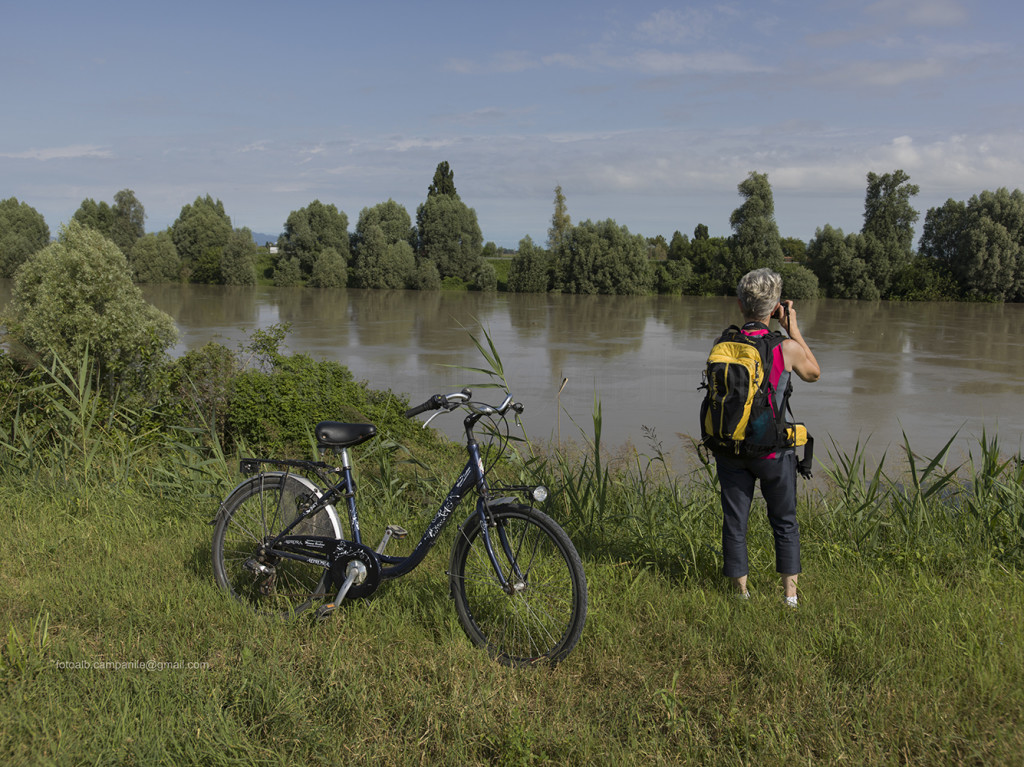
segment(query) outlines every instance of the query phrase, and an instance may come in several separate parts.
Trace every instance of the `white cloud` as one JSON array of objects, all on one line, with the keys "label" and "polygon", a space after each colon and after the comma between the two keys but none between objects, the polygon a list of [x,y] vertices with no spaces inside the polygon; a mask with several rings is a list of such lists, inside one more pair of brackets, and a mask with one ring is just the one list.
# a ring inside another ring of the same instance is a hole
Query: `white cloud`
[{"label": "white cloud", "polygon": [[96,159],[108,159],[114,157],[113,151],[103,147],[92,145],[69,145],[69,146],[40,149],[31,149],[14,153],[0,153],[0,157],[15,159],[26,159],[43,161],[91,158]]},{"label": "white cloud", "polygon": [[866,9],[870,14],[882,17],[888,22],[897,24],[904,23],[914,25],[948,27],[961,24],[969,17],[966,8],[955,0],[881,0],[870,5]]},{"label": "white cloud", "polygon": [[238,151],[242,153],[257,152],[263,152],[267,151],[270,145],[270,142],[266,140],[259,140],[242,147]]},{"label": "white cloud", "polygon": [[940,78],[946,73],[947,68],[943,61],[933,58],[919,60],[855,61],[823,74],[819,79],[827,83],[831,82],[838,87],[854,88],[873,87],[897,87],[912,82]]},{"label": "white cloud", "polygon": [[664,9],[656,12],[636,26],[638,35],[657,44],[677,44],[705,37],[713,17],[709,11],[689,8],[684,10]]},{"label": "white cloud", "polygon": [[686,74],[699,73],[703,74],[769,72],[771,68],[748,60],[741,56],[728,52],[702,52],[687,54],[651,50],[638,52],[622,62],[608,62],[616,68],[634,69],[647,74]]}]

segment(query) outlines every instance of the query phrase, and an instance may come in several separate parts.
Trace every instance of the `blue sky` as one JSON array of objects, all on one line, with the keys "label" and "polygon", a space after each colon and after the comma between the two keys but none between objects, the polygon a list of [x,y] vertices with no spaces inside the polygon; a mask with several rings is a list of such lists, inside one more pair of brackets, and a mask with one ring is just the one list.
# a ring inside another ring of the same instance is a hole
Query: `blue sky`
[{"label": "blue sky", "polygon": [[233,2],[18,2],[0,0],[0,200],[14,196],[42,212],[54,234],[86,197],[111,202],[118,189],[132,188],[147,211],[147,232],[169,227],[185,204],[206,193],[222,201],[235,226],[276,234],[290,212],[318,199],[345,211],[353,229],[361,209],[394,198],[415,215],[439,162],[449,161],[461,199],[476,210],[485,239],[513,248],[525,234],[543,244],[551,217],[555,185],[561,185],[573,221],[614,219],[635,233],[670,236],[704,222],[715,236],[730,234],[729,215],[741,203],[736,187],[752,170],[769,174],[781,235],[808,239],[825,223],[855,232],[861,227],[866,174],[903,168],[920,187],[918,235],[928,208],[998,187],[1018,188],[1024,179],[1024,88],[1021,84],[1023,13],[1019,3],[947,0],[696,2],[396,2]]}]

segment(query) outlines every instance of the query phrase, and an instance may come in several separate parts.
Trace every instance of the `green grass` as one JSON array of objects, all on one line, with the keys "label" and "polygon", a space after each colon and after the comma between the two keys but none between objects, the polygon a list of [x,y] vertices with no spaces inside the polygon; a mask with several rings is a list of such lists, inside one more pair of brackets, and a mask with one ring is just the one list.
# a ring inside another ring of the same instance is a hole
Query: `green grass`
[{"label": "green grass", "polygon": [[[446,568],[454,524],[419,569],[317,624],[310,613],[290,622],[256,616],[215,589],[209,547],[218,503],[241,477],[210,435],[185,430],[165,440],[116,427],[132,413],[102,411],[81,377],[57,388],[49,422],[12,421],[0,440],[0,761],[12,765],[117,764],[292,765],[409,763],[457,765],[598,764],[1019,764],[1024,743],[1024,466],[985,434],[964,466],[947,466],[946,453],[921,459],[906,441],[903,471],[868,465],[861,444],[849,452],[834,444],[820,470],[827,482],[802,488],[799,509],[803,555],[799,610],[784,608],[763,503],[756,504],[749,532],[751,601],[737,601],[720,575],[720,520],[715,473],[706,463],[682,477],[673,469],[652,432],[648,450],[611,463],[602,447],[600,405],[595,403],[593,435],[580,451],[521,452],[499,470],[512,479],[542,477],[555,491],[546,508],[570,533],[584,558],[590,597],[587,625],[580,643],[557,668],[510,669],[493,662],[463,636],[447,591]],[[355,450],[365,540],[373,545],[390,521],[418,536],[462,463],[455,450],[399,447],[387,434]],[[480,348],[487,363],[501,373],[494,347]],[[391,551],[407,554],[415,541],[406,539]]]},{"label": "green grass", "polygon": [[[1024,750],[1024,588],[1014,563],[923,555],[893,558],[857,551],[804,497],[804,572],[799,611],[782,608],[764,514],[755,515],[750,532],[753,600],[735,601],[717,574],[717,514],[709,501],[676,536],[636,557],[601,542],[595,529],[582,536],[591,601],[586,632],[574,652],[555,669],[505,669],[471,646],[458,627],[444,575],[451,530],[419,570],[319,625],[308,616],[290,622],[256,617],[215,590],[208,549],[216,503],[209,484],[183,485],[175,497],[155,498],[144,488],[50,496],[56,488],[10,475],[0,485],[0,506],[6,533],[0,540],[0,610],[6,628],[0,658],[0,760],[8,764],[369,764],[383,761],[437,764],[645,763],[754,764],[1015,764]],[[395,471],[363,482],[385,511],[370,514],[366,537],[378,536],[386,515],[415,531],[430,513],[401,510]],[[712,491],[696,480],[669,491],[663,482],[644,488],[657,510],[659,493],[696,494],[676,499],[691,510]],[[661,540],[672,525],[662,518],[655,530],[622,512],[615,523]],[[610,493],[622,494],[636,479],[612,474]]]}]

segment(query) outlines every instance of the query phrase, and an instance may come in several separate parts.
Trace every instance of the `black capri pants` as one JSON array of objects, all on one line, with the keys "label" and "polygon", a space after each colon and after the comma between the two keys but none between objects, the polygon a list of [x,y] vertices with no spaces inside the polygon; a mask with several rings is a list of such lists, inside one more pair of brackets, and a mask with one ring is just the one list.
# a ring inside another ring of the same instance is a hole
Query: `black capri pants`
[{"label": "black capri pants", "polygon": [[725,455],[716,456],[723,514],[722,543],[725,576],[735,578],[747,575],[749,571],[746,542],[749,516],[756,481],[760,481],[760,488],[767,505],[767,511],[774,538],[777,573],[791,575],[801,573],[799,527],[796,517],[796,454],[792,449],[783,451],[774,458],[743,459]]}]

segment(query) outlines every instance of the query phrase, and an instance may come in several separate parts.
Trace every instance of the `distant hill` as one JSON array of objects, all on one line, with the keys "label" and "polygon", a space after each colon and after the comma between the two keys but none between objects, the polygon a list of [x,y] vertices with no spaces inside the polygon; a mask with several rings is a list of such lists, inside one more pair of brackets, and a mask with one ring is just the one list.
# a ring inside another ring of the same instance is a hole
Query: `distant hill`
[{"label": "distant hill", "polygon": [[268,242],[277,244],[276,243],[281,234],[270,234],[253,232],[252,235],[255,243],[260,246],[264,246]]}]

